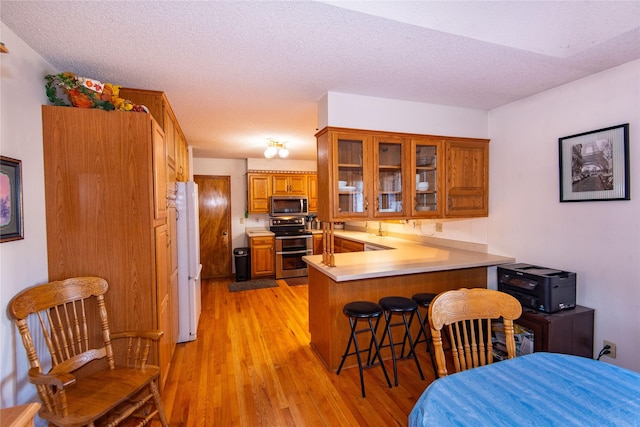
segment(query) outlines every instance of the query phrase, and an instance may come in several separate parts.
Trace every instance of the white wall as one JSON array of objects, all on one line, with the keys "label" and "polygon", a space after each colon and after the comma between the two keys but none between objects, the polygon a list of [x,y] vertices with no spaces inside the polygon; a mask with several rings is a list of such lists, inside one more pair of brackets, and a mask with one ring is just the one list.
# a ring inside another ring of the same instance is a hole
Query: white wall
[{"label": "white wall", "polygon": [[[490,212],[488,224],[489,252],[514,255],[518,261],[577,272],[577,303],[595,309],[595,356],[600,350],[604,339],[617,343],[617,356],[615,360],[606,357],[602,359],[640,372],[640,235],[640,168],[640,122],[640,61],[634,61],[491,111],[489,115],[490,132]],[[559,203],[559,171],[558,138],[624,123],[630,123],[630,143],[631,201]]]},{"label": "white wall", "polygon": [[0,55],[0,154],[22,160],[24,227],[24,240],[0,243],[0,304],[2,314],[0,322],[0,408],[38,400],[35,393],[35,387],[26,380],[28,366],[27,359],[16,328],[7,315],[6,308],[10,299],[22,289],[44,282],[48,280],[42,141],[41,105],[47,103],[44,86],[44,75],[59,72],[32,50],[6,26],[0,22],[1,41],[5,43],[10,53]]},{"label": "white wall", "polygon": [[298,171],[313,172],[317,171],[317,164],[316,160],[308,161],[273,158],[274,159],[258,158],[249,158],[247,161],[247,170],[257,170],[280,171]]},{"label": "white wall", "polygon": [[[391,99],[380,98],[334,92],[330,92],[319,101],[318,130],[328,126],[436,135],[481,138],[488,138],[488,131],[487,112],[483,110],[456,107]],[[322,122],[326,116],[327,123]]]}]

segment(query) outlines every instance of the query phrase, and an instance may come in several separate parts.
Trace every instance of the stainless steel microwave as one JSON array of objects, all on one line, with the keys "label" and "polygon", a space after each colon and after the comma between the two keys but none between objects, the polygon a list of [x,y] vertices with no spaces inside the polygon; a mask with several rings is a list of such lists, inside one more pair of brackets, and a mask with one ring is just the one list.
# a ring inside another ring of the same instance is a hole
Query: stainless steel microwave
[{"label": "stainless steel microwave", "polygon": [[308,199],[304,196],[271,196],[270,211],[270,216],[306,216],[309,214],[308,207]]}]

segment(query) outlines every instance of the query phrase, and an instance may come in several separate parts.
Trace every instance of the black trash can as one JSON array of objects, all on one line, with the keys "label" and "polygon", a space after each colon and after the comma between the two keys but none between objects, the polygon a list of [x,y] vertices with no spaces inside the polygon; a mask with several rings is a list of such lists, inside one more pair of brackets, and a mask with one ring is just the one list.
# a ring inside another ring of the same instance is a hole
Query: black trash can
[{"label": "black trash can", "polygon": [[236,277],[236,281],[245,281],[250,280],[250,249],[247,247],[241,247],[233,250],[235,261]]}]

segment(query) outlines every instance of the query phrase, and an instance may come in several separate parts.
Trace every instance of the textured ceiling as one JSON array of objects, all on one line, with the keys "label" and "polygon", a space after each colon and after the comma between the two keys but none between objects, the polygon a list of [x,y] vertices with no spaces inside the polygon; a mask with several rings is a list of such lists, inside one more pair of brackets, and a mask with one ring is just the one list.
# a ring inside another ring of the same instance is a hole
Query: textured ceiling
[{"label": "textured ceiling", "polygon": [[[120,85],[165,91],[196,157],[239,158],[261,158],[268,138],[287,141],[291,159],[315,160],[316,102],[329,91],[489,110],[603,70],[640,58],[640,1],[565,2],[541,1],[483,1],[335,2],[297,1],[266,2],[244,1],[102,1],[98,2],[22,1],[0,1],[1,21],[58,69]],[[2,60],[12,60],[9,53]]]}]

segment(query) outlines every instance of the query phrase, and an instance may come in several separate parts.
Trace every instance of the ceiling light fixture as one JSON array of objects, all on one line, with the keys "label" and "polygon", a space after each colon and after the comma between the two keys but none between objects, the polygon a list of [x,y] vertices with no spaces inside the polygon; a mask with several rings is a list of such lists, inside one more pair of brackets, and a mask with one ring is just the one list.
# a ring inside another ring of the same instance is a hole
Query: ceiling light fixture
[{"label": "ceiling light fixture", "polygon": [[286,147],[286,143],[276,141],[272,139],[269,139],[268,145],[264,152],[264,157],[268,159],[274,158],[277,154],[280,158],[284,158],[288,157],[289,153]]}]

